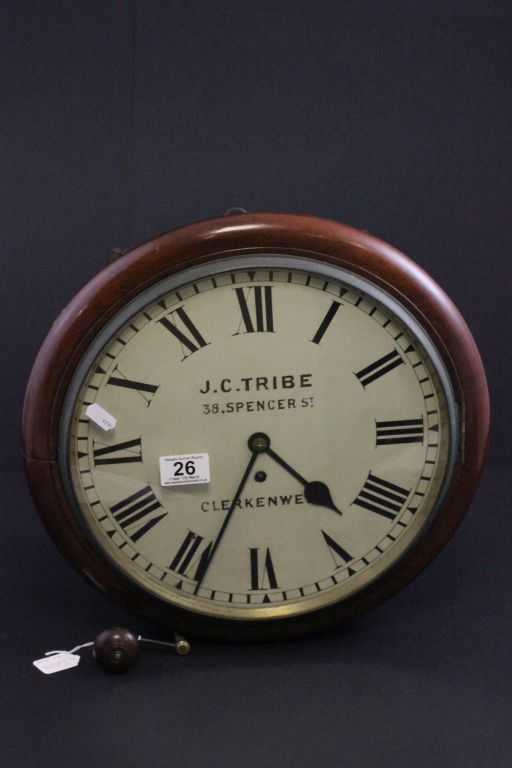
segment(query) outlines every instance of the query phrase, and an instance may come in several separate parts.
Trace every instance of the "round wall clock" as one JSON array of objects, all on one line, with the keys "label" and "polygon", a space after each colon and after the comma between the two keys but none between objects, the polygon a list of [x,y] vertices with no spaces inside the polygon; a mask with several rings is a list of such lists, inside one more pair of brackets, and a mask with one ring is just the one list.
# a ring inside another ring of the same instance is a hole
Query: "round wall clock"
[{"label": "round wall clock", "polygon": [[195,636],[235,640],[275,640],[327,628],[372,607],[401,588],[427,565],[453,534],[474,494],[484,458],[488,426],[488,399],[484,371],[474,342],[456,307],[426,273],[394,248],[361,231],[316,217],[267,213],[229,216],[196,223],[160,236],[123,255],[84,287],[55,322],[36,360],[27,390],[23,424],[24,457],[33,498],[52,537],[69,561],[108,597],[151,619]]}]

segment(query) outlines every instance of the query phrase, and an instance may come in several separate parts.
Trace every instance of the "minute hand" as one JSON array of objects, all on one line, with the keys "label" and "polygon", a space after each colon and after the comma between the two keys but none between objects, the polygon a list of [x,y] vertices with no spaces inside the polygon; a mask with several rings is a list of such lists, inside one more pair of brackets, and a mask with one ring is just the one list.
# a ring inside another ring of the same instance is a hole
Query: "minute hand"
[{"label": "minute hand", "polygon": [[253,451],[251,457],[232,501],[229,509],[215,540],[212,545],[211,549],[207,558],[203,560],[196,574],[196,582],[195,593],[197,593],[215,555],[229,523],[241,494],[257,458],[258,454]]},{"label": "minute hand", "polygon": [[304,495],[307,502],[312,504],[329,508],[341,515],[342,513],[335,505],[332,499],[331,494],[327,485],[321,481],[308,481],[302,476],[269,447],[268,447],[265,452],[304,486]]}]

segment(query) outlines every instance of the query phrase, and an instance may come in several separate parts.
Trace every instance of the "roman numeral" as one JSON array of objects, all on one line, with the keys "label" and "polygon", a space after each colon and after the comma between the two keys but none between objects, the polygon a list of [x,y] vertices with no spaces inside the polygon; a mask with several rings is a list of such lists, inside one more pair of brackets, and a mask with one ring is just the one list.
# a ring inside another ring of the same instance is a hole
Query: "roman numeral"
[{"label": "roman numeral", "polygon": [[[117,464],[138,462],[142,462],[141,441],[141,437],[112,445],[103,445],[94,440],[93,449],[94,466],[113,464]],[[102,447],[95,448],[96,445],[102,445]]]},{"label": "roman numeral", "polygon": [[405,363],[395,348],[392,352],[380,358],[371,364],[355,374],[364,388],[373,382],[398,366],[399,366]]},{"label": "roman numeral", "polygon": [[337,568],[343,567],[346,563],[350,562],[353,558],[343,547],[323,530],[320,530],[328,547],[336,567]]},{"label": "roman numeral", "polygon": [[423,418],[415,419],[388,421],[376,421],[376,446],[385,445],[415,443],[423,443],[424,437],[424,427]]},{"label": "roman numeral", "polygon": [[388,481],[378,477],[370,472],[366,481],[361,491],[352,503],[389,519],[394,520],[400,511],[410,492],[410,491]]},{"label": "roman numeral", "polygon": [[[173,318],[172,322],[167,316],[158,321],[169,331],[170,331],[179,342],[183,353],[182,361],[195,352],[209,344],[204,338],[191,320],[183,307],[177,309],[172,311],[169,315]],[[182,330],[178,327],[178,323],[183,326],[185,330]]]},{"label": "roman numeral", "polygon": [[114,371],[117,375],[110,377],[107,382],[108,385],[135,390],[145,401],[148,407],[150,404],[152,399],[158,388],[158,386],[142,382],[129,379],[116,366]]},{"label": "roman numeral", "polygon": [[179,574],[198,581],[200,577],[204,572],[208,563],[212,544],[211,540],[201,552],[201,546],[205,538],[192,531],[188,531],[174,558],[170,564],[169,568]]},{"label": "roman numeral", "polygon": [[[273,319],[272,286],[255,286],[249,288],[246,295],[243,288],[240,287],[235,289],[241,313],[241,320],[237,332],[232,335],[237,335],[241,333],[264,332],[274,332]],[[246,330],[241,331],[242,325]]]},{"label": "roman numeral", "polygon": [[167,511],[152,517],[152,513],[159,509],[163,509],[160,503],[154,494],[149,484],[138,491],[119,502],[113,505],[110,509],[116,522],[123,528],[134,542],[138,540],[154,527],[161,520],[167,515]]},{"label": "roman numeral", "polygon": [[320,342],[331,323],[337,312],[342,305],[336,301],[332,301],[332,302],[319,327],[314,336],[311,340],[313,343],[320,344]]},{"label": "roman numeral", "polygon": [[250,564],[251,590],[277,589],[278,586],[274,568],[271,557],[270,551],[267,547],[263,562],[259,555],[259,548],[250,548]]}]

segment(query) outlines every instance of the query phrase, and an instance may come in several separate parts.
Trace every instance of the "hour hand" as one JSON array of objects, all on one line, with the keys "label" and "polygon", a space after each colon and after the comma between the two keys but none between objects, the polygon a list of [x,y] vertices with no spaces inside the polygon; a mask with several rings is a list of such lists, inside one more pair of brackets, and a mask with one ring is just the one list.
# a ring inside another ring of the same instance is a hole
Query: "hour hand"
[{"label": "hour hand", "polygon": [[321,481],[313,481],[309,482],[306,482],[304,488],[304,494],[306,501],[312,504],[327,507],[341,515],[342,513],[335,505],[332,499],[331,494],[327,485]]},{"label": "hour hand", "polygon": [[249,439],[249,444],[256,452],[266,453],[304,486],[304,495],[307,502],[312,504],[329,508],[341,515],[342,513],[335,505],[328,487],[323,481],[308,481],[286,462],[276,453],[270,447],[270,438],[263,433],[257,433]]}]

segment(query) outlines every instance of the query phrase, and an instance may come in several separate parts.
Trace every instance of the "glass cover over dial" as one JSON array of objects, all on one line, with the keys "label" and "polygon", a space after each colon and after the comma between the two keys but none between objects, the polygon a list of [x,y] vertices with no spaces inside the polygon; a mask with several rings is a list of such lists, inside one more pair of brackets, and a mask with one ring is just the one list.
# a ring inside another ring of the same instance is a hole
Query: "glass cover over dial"
[{"label": "glass cover over dial", "polygon": [[435,515],[454,457],[455,412],[449,383],[440,359],[420,326],[396,301],[372,284],[339,268],[310,259],[266,254],[247,258],[222,259],[176,274],[145,292],[105,326],[79,365],[66,399],[61,426],[61,462],[70,501],[96,548],[118,571],[160,599],[203,614],[236,619],[278,618],[309,611],[348,597],[385,573],[429,526]]}]

